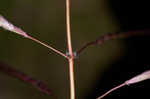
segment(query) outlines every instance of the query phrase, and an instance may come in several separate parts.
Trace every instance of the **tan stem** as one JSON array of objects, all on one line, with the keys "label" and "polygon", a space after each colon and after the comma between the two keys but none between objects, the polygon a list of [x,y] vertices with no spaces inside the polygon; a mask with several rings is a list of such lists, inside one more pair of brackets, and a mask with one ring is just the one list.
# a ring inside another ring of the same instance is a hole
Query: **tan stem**
[{"label": "tan stem", "polygon": [[117,90],[117,89],[122,87],[126,85],[126,83],[122,83],[124,84],[121,84],[118,86],[111,89],[105,93],[103,95],[98,97],[97,99],[101,99],[109,94],[114,91]]},{"label": "tan stem", "polygon": [[66,22],[67,36],[67,42],[69,54],[70,59],[68,59],[69,65],[69,70],[70,84],[70,99],[75,99],[75,90],[74,75],[74,63],[73,65],[74,61],[74,57],[72,49],[71,36],[70,21],[70,0],[66,0]]},{"label": "tan stem", "polygon": [[69,68],[70,82],[70,99],[75,99],[75,88],[74,75],[74,65],[73,61],[74,63],[73,59],[69,59]]},{"label": "tan stem", "polygon": [[73,54],[71,40],[71,36],[70,23],[70,0],[66,0],[66,22],[67,36],[68,50],[71,57],[73,57]]},{"label": "tan stem", "polygon": [[35,41],[35,42],[40,44],[52,50],[58,54],[68,59],[69,59],[68,56],[67,56],[63,53],[56,49],[42,42],[41,41],[30,36],[27,36],[27,38],[32,40]]}]

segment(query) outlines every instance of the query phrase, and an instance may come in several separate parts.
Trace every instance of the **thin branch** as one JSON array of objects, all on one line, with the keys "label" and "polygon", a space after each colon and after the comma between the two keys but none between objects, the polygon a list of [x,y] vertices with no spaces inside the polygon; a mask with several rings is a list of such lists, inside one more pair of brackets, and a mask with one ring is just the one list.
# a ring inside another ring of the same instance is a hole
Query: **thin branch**
[{"label": "thin branch", "polygon": [[96,99],[101,99],[109,94],[114,91],[118,89],[119,88],[124,87],[122,86],[134,84],[145,80],[150,79],[150,70],[148,70],[132,78],[117,86],[111,89],[105,93],[101,96]]},{"label": "thin branch", "polygon": [[135,31],[121,32],[104,34],[105,35],[101,36],[95,40],[87,43],[84,45],[82,46],[84,47],[82,47],[76,51],[76,55],[78,55],[82,52],[87,48],[90,46],[95,45],[101,45],[105,42],[103,41],[113,40],[111,39],[125,38],[133,36],[144,35],[148,35],[146,34],[150,35],[150,30],[146,30],[148,31]]},{"label": "thin branch", "polygon": [[37,43],[38,43],[50,49],[60,55],[68,59],[69,59],[69,57],[63,53],[58,50],[57,50],[54,48],[42,42],[41,41],[30,36],[27,37],[27,38],[32,40],[36,42]]},{"label": "thin branch", "polygon": [[15,26],[9,22],[2,16],[0,14],[0,27],[1,27],[7,30],[18,34],[24,37],[32,40],[50,49],[60,55],[68,59],[69,57],[60,51],[56,49],[51,46],[44,43],[39,40],[36,39],[30,36],[25,32],[21,29]]},{"label": "thin branch", "polygon": [[114,91],[126,85],[126,83],[122,83],[124,84],[121,84],[118,86],[111,89],[101,96],[96,99],[101,99],[109,94]]},{"label": "thin branch", "polygon": [[67,40],[69,55],[70,59],[68,59],[69,65],[69,70],[70,84],[70,99],[75,99],[75,88],[74,73],[74,55],[72,49],[71,36],[70,21],[70,0],[66,0],[66,22],[67,36]]},{"label": "thin branch", "polygon": [[51,93],[50,90],[46,84],[41,81],[36,79],[29,76],[24,73],[17,70],[4,63],[0,62],[0,72],[4,73],[2,74],[7,74],[9,76],[20,80],[24,82],[25,83],[29,84],[37,88],[42,92],[48,95],[52,94]]}]

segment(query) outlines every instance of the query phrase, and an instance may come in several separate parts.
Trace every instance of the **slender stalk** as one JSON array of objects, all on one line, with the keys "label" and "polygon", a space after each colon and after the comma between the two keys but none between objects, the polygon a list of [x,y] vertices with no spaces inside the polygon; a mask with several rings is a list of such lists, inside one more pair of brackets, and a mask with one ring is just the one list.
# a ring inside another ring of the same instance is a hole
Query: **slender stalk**
[{"label": "slender stalk", "polygon": [[118,86],[111,89],[105,93],[101,96],[96,99],[101,99],[109,94],[114,91],[117,90],[117,89],[122,87],[126,85],[126,83],[122,83],[124,84],[121,84]]},{"label": "slender stalk", "polygon": [[69,69],[70,83],[70,99],[75,99],[75,90],[74,75],[74,57],[72,49],[71,36],[70,21],[70,0],[66,0],[66,22],[67,36],[67,40],[69,55],[70,59],[68,59],[69,65]]},{"label": "slender stalk", "polygon": [[101,99],[109,94],[114,91],[118,89],[119,88],[124,87],[122,86],[134,84],[145,80],[150,79],[150,70],[148,70],[132,78],[117,86],[111,89],[102,95],[97,98],[97,99]]},{"label": "slender stalk", "polygon": [[69,57],[63,53],[58,50],[57,50],[54,48],[42,42],[41,41],[30,36],[27,37],[27,38],[32,40],[48,48],[52,50],[58,54],[68,59],[69,59]]},{"label": "slender stalk", "polygon": [[74,75],[74,65],[73,61],[74,63],[73,59],[69,59],[69,69],[70,83],[70,99],[75,99],[75,88]]},{"label": "slender stalk", "polygon": [[74,57],[73,56],[73,54],[71,40],[71,35],[70,22],[70,0],[66,0],[66,23],[67,33],[67,37],[68,49],[70,56]]}]

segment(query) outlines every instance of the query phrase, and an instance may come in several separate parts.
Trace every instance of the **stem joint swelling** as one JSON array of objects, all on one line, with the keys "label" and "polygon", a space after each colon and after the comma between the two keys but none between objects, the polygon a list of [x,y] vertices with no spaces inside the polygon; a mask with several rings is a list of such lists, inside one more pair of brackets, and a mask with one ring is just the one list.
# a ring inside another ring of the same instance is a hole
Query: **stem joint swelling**
[{"label": "stem joint swelling", "polygon": [[77,59],[78,55],[77,57],[77,52],[73,52],[73,55],[70,55],[69,52],[65,52],[67,53],[65,55],[70,59]]}]

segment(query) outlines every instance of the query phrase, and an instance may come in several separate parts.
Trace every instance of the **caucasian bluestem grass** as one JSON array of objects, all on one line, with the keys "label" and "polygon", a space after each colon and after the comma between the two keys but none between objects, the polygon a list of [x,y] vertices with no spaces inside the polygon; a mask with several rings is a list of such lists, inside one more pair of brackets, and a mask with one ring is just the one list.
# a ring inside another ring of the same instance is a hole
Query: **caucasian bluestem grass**
[{"label": "caucasian bluestem grass", "polygon": [[[72,56],[77,56],[88,47],[92,45],[100,45],[104,43],[104,41],[111,40],[111,39],[124,38],[137,35],[149,35],[149,30],[145,30],[147,31],[131,31],[127,32],[113,33],[108,34],[104,35],[93,41],[87,43],[82,47],[75,52],[73,52],[77,54],[75,55]],[[64,57],[68,59],[69,61],[70,59],[72,60],[70,56],[70,53],[68,53],[68,55],[63,53],[48,45],[44,43],[39,40],[36,39],[31,36],[30,36],[25,32],[21,29],[15,26],[9,22],[1,15],[0,16],[0,27],[4,28],[4,29],[18,34],[24,37],[32,40],[52,50],[58,54],[59,54]],[[0,71],[24,81],[25,82],[29,83],[38,88],[45,93],[49,94],[49,90],[47,86],[46,86],[41,82],[37,82],[40,80],[36,80],[32,78],[31,78],[23,73],[20,72],[14,69],[9,67],[1,66],[0,69]],[[111,89],[101,96],[96,99],[101,99],[112,92],[126,85],[134,84],[138,82],[144,81],[145,80],[150,79],[150,70],[148,71],[147,71],[128,80],[118,86]],[[73,95],[71,99],[74,99],[75,96]],[[29,80],[26,78],[30,78]],[[73,87],[73,84],[72,85]]]},{"label": "caucasian bluestem grass", "polygon": [[[4,28],[4,29],[18,34],[24,37],[32,40],[50,49],[60,55],[64,57],[68,60],[69,67],[70,85],[70,99],[76,99],[75,89],[74,72],[74,60],[76,55],[76,57],[88,47],[92,45],[100,45],[104,43],[104,41],[107,41],[113,39],[122,38],[122,37],[124,38],[136,35],[150,34],[150,31],[132,31],[126,32],[114,33],[106,34],[93,41],[86,43],[83,47],[79,48],[76,52],[73,52],[72,48],[71,37],[70,18],[70,0],[66,0],[66,29],[68,50],[67,49],[68,53],[66,54],[56,49],[49,45],[44,43],[37,39],[29,35],[21,29],[12,24],[8,21],[2,16],[0,14],[0,27]],[[31,78],[23,73],[16,70],[12,68],[5,66],[0,66],[0,71],[4,73],[24,81],[25,82],[29,83],[38,88],[42,91],[48,94],[49,93],[49,89],[47,89],[47,86],[46,86],[38,80]],[[137,76],[132,78],[132,79],[126,81],[122,84],[106,92],[106,93],[96,99],[100,99],[112,92],[112,91],[116,90],[121,87],[139,82],[150,78],[150,70],[149,70]]]},{"label": "caucasian bluestem grass", "polygon": [[[93,41],[89,42],[75,52],[73,52],[77,54],[75,55],[71,55],[73,56],[77,56],[84,50],[88,47],[92,45],[100,45],[104,43],[104,41],[110,40],[113,39],[121,38],[130,37],[130,36],[148,34],[149,36],[149,30],[147,31],[131,31],[127,32],[113,33],[107,34],[103,36],[102,36],[97,39]],[[69,52],[68,55],[63,53],[48,45],[44,43],[39,40],[36,39],[31,36],[30,36],[25,32],[21,29],[15,26],[9,22],[2,16],[0,14],[0,27],[4,28],[4,29],[18,34],[24,37],[32,40],[50,49],[64,57],[71,61],[72,61],[74,57],[70,57],[71,54]],[[17,78],[31,84],[36,87],[40,89],[42,91],[48,94],[49,94],[49,89],[41,82],[38,81],[40,80],[36,80],[32,78],[31,78],[23,73],[20,72],[14,69],[9,67],[2,66],[0,67],[0,71],[1,71],[9,75]],[[129,85],[149,79],[150,79],[150,70],[148,71],[147,71],[128,80],[118,86],[111,89],[101,96],[96,99],[101,99],[112,92],[126,85]],[[73,94],[71,99],[76,99],[73,97],[75,97],[73,93],[74,93],[74,87],[72,90],[72,94]],[[73,83],[72,86],[74,85]],[[68,31],[70,31],[69,29]],[[71,75],[73,75],[72,73]]]}]

